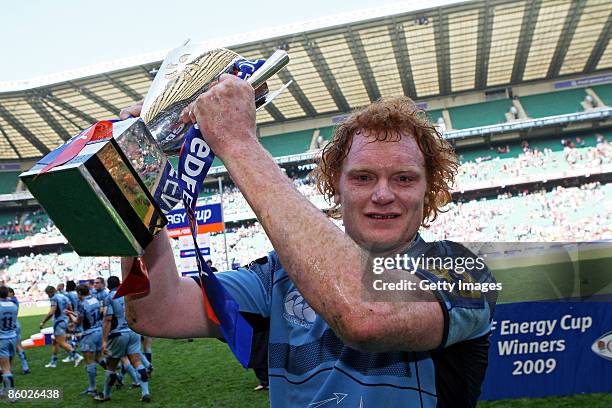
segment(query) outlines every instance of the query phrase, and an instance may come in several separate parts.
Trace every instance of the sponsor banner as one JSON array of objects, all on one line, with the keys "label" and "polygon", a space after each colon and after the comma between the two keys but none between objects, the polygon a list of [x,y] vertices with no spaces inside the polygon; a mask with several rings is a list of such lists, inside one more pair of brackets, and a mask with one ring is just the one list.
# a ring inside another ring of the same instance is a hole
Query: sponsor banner
[{"label": "sponsor banner", "polygon": [[19,171],[21,170],[21,166],[19,162],[16,162],[12,163],[0,163],[0,171],[11,171],[11,172],[15,171]]},{"label": "sponsor banner", "polygon": [[[195,257],[195,249],[196,248],[192,249],[181,250],[179,255],[181,259],[182,258]],[[210,248],[200,248],[200,252],[203,256],[207,256],[210,255]]]},{"label": "sponsor banner", "polygon": [[492,400],[525,397],[540,397],[589,393],[612,393],[612,309],[612,301],[561,301],[556,302],[524,302],[498,305],[495,312],[489,357],[489,365],[483,387],[481,399]]},{"label": "sponsor banner", "polygon": [[192,271],[194,272],[182,272],[181,275],[183,277],[193,277],[198,276],[198,272],[196,271]]},{"label": "sponsor banner", "polygon": [[[204,234],[210,232],[219,232],[223,231],[223,227],[220,202],[214,204],[198,205],[195,210],[198,227],[197,234]],[[166,216],[168,220],[167,230],[170,237],[177,237],[191,234],[187,215],[184,208],[171,210]]]},{"label": "sponsor banner", "polygon": [[[179,236],[178,241],[179,256],[177,260],[177,268],[181,276],[196,276],[198,273],[198,269],[196,257],[196,251],[191,234]],[[209,234],[198,234],[197,239],[197,243],[201,254],[205,257],[210,257],[211,250],[210,249],[210,245]]]},{"label": "sponsor banner", "polygon": [[555,89],[560,89],[574,87],[579,87],[599,84],[603,83],[612,82],[612,75],[607,75],[597,76],[595,77],[564,81],[555,83]]}]

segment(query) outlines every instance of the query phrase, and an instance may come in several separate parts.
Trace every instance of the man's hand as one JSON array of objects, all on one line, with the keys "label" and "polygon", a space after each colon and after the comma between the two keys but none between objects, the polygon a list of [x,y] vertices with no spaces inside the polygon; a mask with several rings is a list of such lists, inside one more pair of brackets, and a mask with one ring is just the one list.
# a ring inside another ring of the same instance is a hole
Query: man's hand
[{"label": "man's hand", "polygon": [[192,122],[197,122],[204,138],[215,154],[224,159],[233,155],[232,153],[256,143],[254,90],[249,83],[232,75],[223,74],[217,82],[212,83],[207,92],[199,96],[191,106],[189,116]]},{"label": "man's hand", "polygon": [[102,342],[102,354],[107,354],[107,342],[108,341],[104,340]]},{"label": "man's hand", "polygon": [[140,115],[144,101],[145,100],[142,100],[130,106],[121,110],[119,114],[119,118],[122,120],[128,119],[130,117],[136,117],[140,116]]}]

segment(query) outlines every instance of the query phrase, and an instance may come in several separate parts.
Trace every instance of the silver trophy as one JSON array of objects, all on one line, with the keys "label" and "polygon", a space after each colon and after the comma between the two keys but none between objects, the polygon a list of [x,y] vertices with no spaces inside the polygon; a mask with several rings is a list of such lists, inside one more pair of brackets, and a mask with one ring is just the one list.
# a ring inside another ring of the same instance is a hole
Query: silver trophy
[{"label": "silver trophy", "polygon": [[[145,98],[141,112],[141,117],[149,130],[164,152],[170,155],[176,155],[182,146],[184,136],[189,126],[178,121],[182,111],[200,95],[206,91],[212,82],[219,78],[223,73],[232,73],[238,61],[245,59],[232,51],[222,48],[204,50],[201,45],[187,43],[182,46],[171,51],[163,62]],[[258,109],[262,108],[287,87],[290,83],[285,84],[277,91],[269,93],[265,81],[289,63],[289,56],[285,51],[277,50],[257,71],[246,80],[255,88],[256,101]]]}]

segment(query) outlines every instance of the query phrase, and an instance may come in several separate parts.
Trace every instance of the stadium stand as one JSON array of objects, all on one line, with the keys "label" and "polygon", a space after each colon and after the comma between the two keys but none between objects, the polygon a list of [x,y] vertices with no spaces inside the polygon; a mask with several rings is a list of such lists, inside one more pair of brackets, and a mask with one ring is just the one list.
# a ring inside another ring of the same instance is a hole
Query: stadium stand
[{"label": "stadium stand", "polygon": [[454,129],[463,129],[502,123],[506,121],[505,115],[512,105],[511,99],[498,100],[460,106],[448,109]]},{"label": "stadium stand", "polygon": [[313,130],[306,130],[302,131],[286,133],[279,135],[261,137],[260,140],[261,144],[269,151],[271,155],[275,157],[286,156],[306,152],[309,148],[313,134]]},{"label": "stadium stand", "polygon": [[440,118],[443,118],[443,109],[435,109],[431,110],[427,110],[427,113],[429,120],[432,124],[436,124],[439,122]]},{"label": "stadium stand", "polygon": [[591,88],[607,106],[612,106],[612,84],[606,84],[604,85],[598,85],[591,87]]},{"label": "stadium stand", "polygon": [[527,114],[531,118],[537,118],[579,112],[584,110],[580,103],[581,103],[587,94],[583,88],[578,89],[572,89],[561,91],[524,96],[519,98]]},{"label": "stadium stand", "polygon": [[0,172],[0,194],[5,194],[15,192],[18,181],[18,176],[21,172]]}]

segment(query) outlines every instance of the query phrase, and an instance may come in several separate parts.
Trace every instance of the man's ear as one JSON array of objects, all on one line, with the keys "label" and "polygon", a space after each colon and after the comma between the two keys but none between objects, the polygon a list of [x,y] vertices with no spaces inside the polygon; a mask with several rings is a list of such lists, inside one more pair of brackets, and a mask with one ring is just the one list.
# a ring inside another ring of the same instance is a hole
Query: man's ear
[{"label": "man's ear", "polygon": [[340,194],[337,190],[333,197],[334,204],[336,205],[340,205],[341,199]]}]

